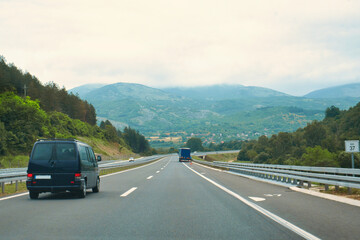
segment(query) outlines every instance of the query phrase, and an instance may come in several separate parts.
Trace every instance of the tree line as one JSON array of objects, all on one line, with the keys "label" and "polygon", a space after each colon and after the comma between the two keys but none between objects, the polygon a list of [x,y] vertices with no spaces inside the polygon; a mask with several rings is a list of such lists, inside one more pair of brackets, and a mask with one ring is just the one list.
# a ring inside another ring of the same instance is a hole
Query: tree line
[{"label": "tree line", "polygon": [[[350,154],[344,152],[344,140],[360,140],[360,102],[356,105],[348,110],[341,110],[334,106],[328,107],[325,112],[325,118],[321,121],[314,121],[310,123],[304,128],[300,128],[293,133],[281,132],[270,137],[262,136],[255,140],[244,142],[238,156],[238,160],[243,161],[251,161],[256,163],[315,166],[332,167],[351,167]],[[360,167],[359,154],[355,154],[355,167]]]},{"label": "tree line", "polygon": [[52,82],[42,85],[36,77],[27,72],[24,72],[13,64],[8,64],[3,56],[0,56],[0,93],[11,91],[20,96],[28,96],[33,100],[39,100],[40,107],[47,112],[55,111],[63,113],[74,119],[78,119],[89,124],[94,125],[96,124],[96,113],[93,105],[81,99],[77,96],[71,93],[69,94],[64,87],[62,89],[56,84]]},{"label": "tree line", "polygon": [[105,132],[105,136],[109,139],[114,142],[124,143],[128,145],[134,153],[141,153],[147,155],[155,154],[156,153],[155,149],[151,148],[149,143],[142,134],[140,134],[138,130],[133,129],[130,127],[125,127],[123,131],[121,131],[117,129],[113,126],[109,120],[105,120],[107,121],[102,121],[100,124],[100,128],[104,130]]}]

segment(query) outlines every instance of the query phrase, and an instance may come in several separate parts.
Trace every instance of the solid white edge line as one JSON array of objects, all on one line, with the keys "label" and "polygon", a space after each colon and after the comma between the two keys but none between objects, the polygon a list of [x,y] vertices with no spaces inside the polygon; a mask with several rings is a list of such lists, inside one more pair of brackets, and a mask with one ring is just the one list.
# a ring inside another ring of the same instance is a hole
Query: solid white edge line
[{"label": "solid white edge line", "polygon": [[6,197],[0,198],[0,202],[1,201],[14,198],[26,195],[29,193],[27,192],[23,193],[22,193],[10,196]]},{"label": "solid white edge line", "polygon": [[134,187],[130,189],[121,195],[119,196],[122,197],[126,197],[127,196],[137,189],[137,187]]},{"label": "solid white edge line", "polygon": [[317,240],[321,239],[304,230],[300,228],[280,217],[263,208],[256,204],[247,200],[236,193],[219,184],[212,180],[202,175],[193,169],[189,167],[185,164],[183,162],[183,165],[198,175],[222,190],[236,198],[252,208],[266,216],[276,222],[306,239],[313,240]]},{"label": "solid white edge line", "polygon": [[147,176],[147,180],[151,180],[149,179],[153,178],[153,176],[149,176],[148,178]]},{"label": "solid white edge line", "polygon": [[164,159],[165,157],[158,160],[155,160],[155,162],[141,166],[135,168],[129,169],[126,170],[113,173],[101,176],[99,177],[102,178],[103,178],[119,174],[135,170],[145,167],[149,166],[158,162]]},{"label": "solid white edge line", "polygon": [[224,172],[223,170],[218,169],[204,165],[196,163],[197,162],[194,162],[192,163],[202,167],[210,169],[215,171]]}]

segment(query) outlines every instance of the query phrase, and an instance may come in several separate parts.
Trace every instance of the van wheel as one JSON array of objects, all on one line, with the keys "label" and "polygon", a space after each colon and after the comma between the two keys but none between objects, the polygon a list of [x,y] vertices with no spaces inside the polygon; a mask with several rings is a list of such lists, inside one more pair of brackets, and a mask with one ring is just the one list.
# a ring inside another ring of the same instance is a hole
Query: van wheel
[{"label": "van wheel", "polygon": [[81,198],[85,198],[86,196],[86,183],[84,180],[82,183],[82,187],[79,192],[79,197]]},{"label": "van wheel", "polygon": [[101,179],[97,178],[96,185],[93,189],[92,187],[92,191],[95,193],[99,192],[100,186],[100,180]]},{"label": "van wheel", "polygon": [[34,192],[30,191],[29,194],[30,199],[38,199],[39,193],[38,192]]}]

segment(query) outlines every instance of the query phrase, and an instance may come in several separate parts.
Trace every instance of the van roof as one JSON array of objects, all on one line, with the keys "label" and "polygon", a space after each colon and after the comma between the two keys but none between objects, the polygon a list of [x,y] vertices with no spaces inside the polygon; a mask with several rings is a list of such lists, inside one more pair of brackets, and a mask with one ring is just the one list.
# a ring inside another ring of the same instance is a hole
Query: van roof
[{"label": "van roof", "polygon": [[76,139],[71,138],[67,139],[59,138],[50,138],[48,139],[37,139],[36,143],[37,142],[48,142],[46,141],[52,142],[50,141],[55,142],[59,142],[63,141],[66,142],[64,141],[69,142],[76,142],[84,144],[88,145],[87,144],[80,141]]},{"label": "van roof", "polygon": [[49,139],[37,139],[37,141],[79,141],[77,139],[73,139],[71,138],[67,139],[57,138],[51,138]]}]

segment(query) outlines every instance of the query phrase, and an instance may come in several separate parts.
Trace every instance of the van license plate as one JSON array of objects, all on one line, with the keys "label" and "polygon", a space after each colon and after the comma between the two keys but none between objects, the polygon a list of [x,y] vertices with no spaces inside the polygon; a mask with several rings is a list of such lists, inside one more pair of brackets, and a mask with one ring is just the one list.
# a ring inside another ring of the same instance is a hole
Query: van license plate
[{"label": "van license plate", "polygon": [[36,174],[35,179],[51,179],[51,175],[37,175]]}]

